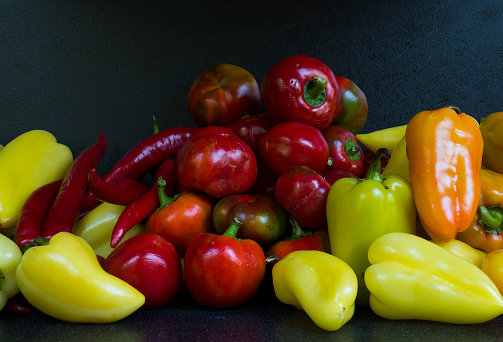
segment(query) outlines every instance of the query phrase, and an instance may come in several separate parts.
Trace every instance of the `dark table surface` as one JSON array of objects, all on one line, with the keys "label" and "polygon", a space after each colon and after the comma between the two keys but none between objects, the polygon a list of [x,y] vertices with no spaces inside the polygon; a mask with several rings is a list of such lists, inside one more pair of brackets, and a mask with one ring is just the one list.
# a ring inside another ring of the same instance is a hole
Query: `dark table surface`
[{"label": "dark table surface", "polygon": [[[254,1],[62,0],[1,0],[0,6],[0,144],[4,144],[30,129],[46,129],[71,148],[75,156],[95,141],[101,132],[108,136],[108,149],[98,168],[99,172],[107,172],[123,154],[152,132],[152,115],[156,116],[161,129],[178,126],[194,125],[185,107],[189,87],[201,72],[218,63],[229,63],[241,66],[251,72],[259,83],[270,66],[291,54],[300,53],[320,58],[338,75],[351,79],[365,92],[369,105],[368,120],[363,132],[405,124],[418,111],[436,109],[452,103],[477,119],[503,109],[503,4],[499,1],[326,1]],[[179,298],[162,309],[135,313],[119,322],[105,325],[82,325],[59,322],[36,311],[28,316],[0,314],[0,340],[83,340],[88,338],[126,341],[159,338],[174,340],[335,340],[384,340],[388,339],[441,340],[499,340],[503,338],[501,318],[479,325],[456,325],[419,321],[388,321],[375,316],[369,308],[358,308],[353,319],[338,332],[328,333],[316,327],[304,313],[278,302],[269,288],[260,292],[251,302],[232,310],[210,310],[199,307],[188,298]]]}]

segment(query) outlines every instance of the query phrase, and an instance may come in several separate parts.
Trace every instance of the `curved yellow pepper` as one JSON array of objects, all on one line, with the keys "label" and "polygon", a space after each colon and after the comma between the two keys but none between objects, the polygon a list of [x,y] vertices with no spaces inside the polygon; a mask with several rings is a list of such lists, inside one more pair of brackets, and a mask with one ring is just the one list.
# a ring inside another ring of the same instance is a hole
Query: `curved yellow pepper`
[{"label": "curved yellow pepper", "polygon": [[400,140],[394,149],[391,153],[391,158],[389,158],[388,162],[382,174],[385,176],[394,175],[398,175],[403,177],[410,182],[410,178],[409,163],[406,151],[406,140],[404,135]]},{"label": "curved yellow pepper", "polygon": [[16,269],[21,261],[22,256],[21,251],[14,241],[0,233],[0,312],[5,307],[7,300],[17,294],[19,290],[16,280]]},{"label": "curved yellow pepper", "polygon": [[391,319],[416,319],[461,324],[472,324],[485,322],[499,316],[503,313],[503,298],[495,285],[491,280],[480,268],[427,240],[411,234],[397,233],[391,233],[378,238],[369,248],[368,255],[371,265],[365,272],[365,283],[371,293],[370,306],[374,313],[384,318]]},{"label": "curved yellow pepper", "polygon": [[360,142],[368,149],[374,153],[376,153],[379,148],[385,148],[389,151],[393,151],[396,146],[400,140],[405,134],[406,129],[408,125],[403,125],[401,126],[391,127],[364,134],[358,134],[354,137]]},{"label": "curved yellow pepper", "polygon": [[0,229],[7,229],[16,226],[19,215],[26,200],[32,192],[41,186],[59,179],[63,179],[73,162],[72,152],[67,146],[57,143],[56,139],[51,133],[41,130],[33,130],[20,135],[6,145],[0,152]]},{"label": "curved yellow pepper", "polygon": [[324,252],[312,250],[301,250],[292,252],[275,264],[272,270],[272,277],[275,294],[280,301],[305,311],[306,313],[318,327],[328,331],[334,331],[339,329],[352,318],[355,310],[355,301],[358,285],[356,275],[349,265],[332,255]]},{"label": "curved yellow pepper", "polygon": [[481,250],[472,247],[466,243],[459,240],[455,239],[448,242],[437,242],[432,240],[430,241],[438,245],[448,251],[462,258],[480,268],[485,257],[487,253]]},{"label": "curved yellow pepper", "polygon": [[29,248],[24,254],[21,262],[16,271],[16,277],[19,288],[24,297],[37,309],[52,317],[65,321],[83,323],[104,323],[117,321],[131,314],[143,305],[145,301],[144,295],[124,281],[108,273],[102,269],[92,248],[84,239],[67,232],[61,232],[51,238],[48,245],[43,245]]},{"label": "curved yellow pepper", "polygon": [[[77,222],[73,230],[73,234],[81,237],[88,242],[96,254],[106,258],[115,249],[110,246],[111,235],[118,218],[125,208],[125,206],[107,203],[105,202],[99,205]],[[139,234],[145,232],[144,225],[143,223],[139,223],[130,229],[125,235],[122,241],[124,241],[131,237]]]}]

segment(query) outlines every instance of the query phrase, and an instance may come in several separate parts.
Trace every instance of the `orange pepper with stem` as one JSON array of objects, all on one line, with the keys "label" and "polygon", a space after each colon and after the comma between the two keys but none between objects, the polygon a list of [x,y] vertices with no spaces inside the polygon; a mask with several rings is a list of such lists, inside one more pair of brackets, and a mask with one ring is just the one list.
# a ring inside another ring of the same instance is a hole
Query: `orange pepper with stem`
[{"label": "orange pepper with stem", "polygon": [[460,111],[457,107],[447,107],[431,111],[423,111],[412,117],[407,126],[406,135],[407,156],[409,160],[410,178],[416,205],[421,222],[429,236],[437,242],[447,242],[455,238],[458,232],[466,230],[471,224],[476,213],[480,198],[481,180],[480,174],[482,162],[483,142],[477,121],[472,117]]}]

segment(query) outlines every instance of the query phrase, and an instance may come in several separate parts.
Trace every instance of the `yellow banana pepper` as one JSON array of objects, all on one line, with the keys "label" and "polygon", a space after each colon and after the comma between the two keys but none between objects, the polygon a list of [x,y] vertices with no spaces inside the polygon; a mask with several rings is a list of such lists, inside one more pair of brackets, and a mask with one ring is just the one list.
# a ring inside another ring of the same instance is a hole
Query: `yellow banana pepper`
[{"label": "yellow banana pepper", "polygon": [[16,269],[21,261],[22,256],[21,251],[14,241],[0,233],[0,312],[5,307],[7,300],[17,294],[19,290],[16,280]]},{"label": "yellow banana pepper", "polygon": [[16,226],[22,207],[30,194],[41,186],[59,179],[63,179],[73,162],[72,152],[67,146],[57,143],[56,139],[51,133],[41,130],[32,130],[19,136],[7,144],[0,152],[0,229],[7,229]]},{"label": "yellow banana pepper", "polygon": [[432,240],[430,241],[438,245],[448,251],[462,258],[480,268],[485,257],[487,253],[478,249],[472,247],[466,243],[459,240],[455,239],[448,242],[437,242]]},{"label": "yellow banana pepper", "polygon": [[408,125],[403,125],[401,126],[391,127],[364,134],[355,134],[356,139],[364,145],[368,149],[374,153],[376,153],[379,148],[385,148],[389,151],[393,151],[396,146],[400,140],[405,134],[406,129]]},{"label": "yellow banana pepper", "polygon": [[329,331],[334,331],[339,329],[352,318],[355,310],[355,301],[358,285],[356,275],[349,265],[332,255],[324,252],[312,250],[298,250],[290,253],[274,265],[272,271],[272,278],[275,294],[280,301],[305,311],[315,324],[322,329]]},{"label": "yellow banana pepper", "polygon": [[143,305],[145,301],[144,295],[127,283],[103,270],[91,246],[83,239],[71,233],[62,232],[53,236],[47,245],[42,245],[29,248],[24,254],[16,272],[16,279],[21,292],[31,305],[48,315],[67,322],[88,323],[104,323],[117,321],[131,314]]},{"label": "yellow banana pepper", "polygon": [[[118,218],[125,208],[125,206],[112,204],[104,202],[87,214],[77,222],[73,230],[73,234],[81,237],[89,243],[97,255],[103,256],[105,259],[115,249],[110,246],[111,235]],[[133,227],[127,232],[122,241],[124,241],[131,237],[139,234],[145,232],[144,225],[142,222]]]},{"label": "yellow banana pepper", "polygon": [[503,298],[494,283],[480,268],[427,240],[411,234],[397,233],[390,233],[376,239],[369,249],[368,255],[371,265],[365,272],[365,284],[371,293],[370,300],[370,306],[374,313],[384,318],[391,319],[417,319],[459,324],[469,324],[482,323],[497,317],[503,313]]}]

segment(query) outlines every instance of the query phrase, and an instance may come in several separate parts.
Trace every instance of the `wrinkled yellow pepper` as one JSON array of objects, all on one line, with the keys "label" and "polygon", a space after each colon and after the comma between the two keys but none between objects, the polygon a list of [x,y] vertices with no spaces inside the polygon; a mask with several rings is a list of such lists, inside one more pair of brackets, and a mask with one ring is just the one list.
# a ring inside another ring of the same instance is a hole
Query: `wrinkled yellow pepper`
[{"label": "wrinkled yellow pepper", "polygon": [[352,318],[355,310],[355,301],[358,285],[356,275],[349,265],[331,254],[313,250],[293,251],[275,264],[272,270],[272,277],[274,290],[277,297],[281,302],[291,305],[305,312],[319,328],[329,331],[334,331],[339,329]]},{"label": "wrinkled yellow pepper", "polygon": [[365,282],[371,293],[370,306],[374,313],[384,318],[391,319],[416,319],[461,324],[472,324],[485,322],[497,317],[503,313],[503,298],[495,285],[491,280],[480,268],[433,243],[420,237],[411,234],[397,233],[389,233],[377,239],[369,248],[368,255],[371,266],[365,271]]},{"label": "wrinkled yellow pepper", "polygon": [[[125,208],[125,206],[112,204],[104,202],[96,207],[77,222],[73,230],[74,234],[81,237],[89,243],[97,255],[103,256],[105,259],[115,249],[110,246],[111,235],[118,218]],[[145,232],[144,223],[139,223],[133,227],[127,232],[122,241],[124,241],[131,237],[139,234]]]},{"label": "wrinkled yellow pepper", "polygon": [[104,323],[117,321],[131,314],[143,305],[145,301],[144,295],[127,283],[103,270],[91,246],[83,239],[71,233],[62,232],[55,235],[50,239],[49,244],[29,248],[24,254],[16,272],[16,278],[20,291],[24,296],[34,307],[48,315],[67,322],[88,323]]},{"label": "wrinkled yellow pepper", "polygon": [[379,148],[385,148],[389,151],[393,151],[402,137],[404,136],[406,131],[407,125],[403,125],[401,126],[391,127],[380,130],[375,131],[368,133],[355,135],[355,138],[360,142],[368,149],[374,153],[376,153]]},{"label": "wrinkled yellow pepper", "polygon": [[31,193],[41,186],[56,180],[63,179],[73,162],[72,152],[67,146],[57,143],[56,139],[51,133],[41,130],[33,130],[20,135],[6,145],[0,152],[0,229],[8,229],[16,226],[22,207]]},{"label": "wrinkled yellow pepper", "polygon": [[21,261],[22,256],[21,251],[14,241],[0,233],[0,312],[5,307],[7,300],[17,294],[19,290],[16,280],[16,275],[15,275],[17,267]]},{"label": "wrinkled yellow pepper", "polygon": [[448,242],[437,242],[432,240],[430,241],[438,245],[448,251],[462,258],[480,268],[485,257],[487,253],[481,250],[472,247],[466,243],[459,240],[455,239]]}]

